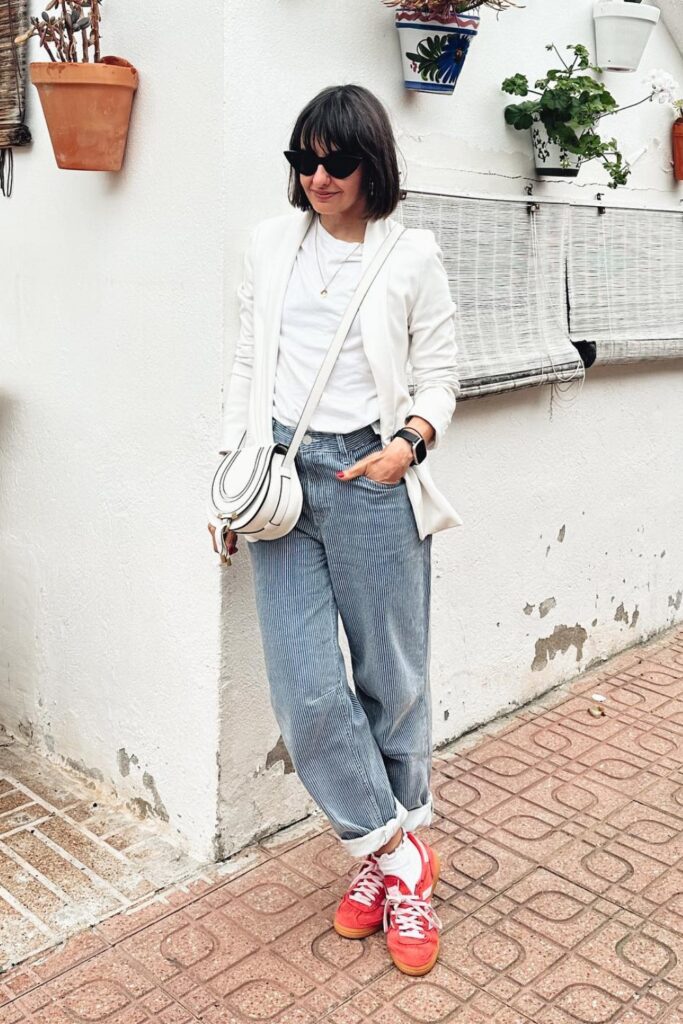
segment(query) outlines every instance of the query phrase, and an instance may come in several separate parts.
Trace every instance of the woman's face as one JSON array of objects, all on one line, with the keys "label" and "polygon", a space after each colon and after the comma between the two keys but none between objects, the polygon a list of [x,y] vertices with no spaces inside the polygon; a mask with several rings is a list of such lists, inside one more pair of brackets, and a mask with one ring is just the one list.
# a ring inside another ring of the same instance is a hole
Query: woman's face
[{"label": "woman's face", "polygon": [[[343,179],[331,177],[321,163],[313,175],[299,174],[301,185],[314,210],[319,213],[333,216],[350,215],[363,216],[365,209],[365,197],[362,187],[362,164],[349,176]],[[314,152],[321,156],[325,155],[327,150],[315,141],[311,146]],[[339,147],[333,146],[333,151]]]}]

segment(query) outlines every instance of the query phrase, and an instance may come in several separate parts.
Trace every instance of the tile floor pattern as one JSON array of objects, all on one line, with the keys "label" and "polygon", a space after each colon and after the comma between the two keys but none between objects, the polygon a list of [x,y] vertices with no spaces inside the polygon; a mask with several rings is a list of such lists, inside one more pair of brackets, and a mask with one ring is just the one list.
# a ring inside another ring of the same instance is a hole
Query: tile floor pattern
[{"label": "tile floor pattern", "polygon": [[[114,915],[71,938],[60,949],[26,961],[0,976],[0,1024],[186,1024],[247,1024],[264,1021],[279,1024],[447,1024],[683,1024],[683,628],[677,626],[650,643],[629,650],[536,703],[441,752],[434,762],[435,822],[423,835],[441,851],[443,868],[436,901],[444,926],[440,961],[425,979],[409,979],[391,966],[381,933],[359,943],[341,939],[330,927],[334,910],[353,866],[322,821],[298,825],[249,849],[224,878],[203,878],[169,889],[163,899]],[[595,691],[606,696],[604,717],[593,717]]]}]

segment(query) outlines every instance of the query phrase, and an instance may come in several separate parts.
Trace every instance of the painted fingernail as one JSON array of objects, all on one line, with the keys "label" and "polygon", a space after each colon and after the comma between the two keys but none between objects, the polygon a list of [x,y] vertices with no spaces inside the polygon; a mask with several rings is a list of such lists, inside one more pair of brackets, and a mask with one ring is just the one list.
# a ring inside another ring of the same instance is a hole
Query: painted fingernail
[{"label": "painted fingernail", "polygon": [[335,475],[339,478],[343,478],[344,476],[344,472],[342,471],[338,471]]}]

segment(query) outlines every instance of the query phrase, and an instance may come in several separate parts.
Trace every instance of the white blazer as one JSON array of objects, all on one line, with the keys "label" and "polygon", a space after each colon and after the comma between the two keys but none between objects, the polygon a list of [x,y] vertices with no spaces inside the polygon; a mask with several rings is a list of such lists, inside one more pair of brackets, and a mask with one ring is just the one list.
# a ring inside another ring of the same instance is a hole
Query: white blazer
[{"label": "white blazer", "polygon": [[[431,229],[406,229],[370,287],[359,312],[363,345],[377,386],[381,440],[385,445],[410,416],[417,415],[431,423],[436,433],[429,450],[439,446],[451,421],[459,388],[454,321],[455,310],[440,249]],[[287,284],[300,245],[315,213],[296,211],[262,220],[252,231],[245,255],[243,279],[239,287],[240,329],[224,405],[220,443],[221,454],[247,444],[273,444],[272,414],[281,317]],[[464,522],[436,485],[431,475],[429,455],[421,464],[408,467],[404,479],[420,538]],[[362,271],[397,220],[389,218],[367,222],[362,253]],[[406,363],[411,362],[415,387],[411,395]]]}]

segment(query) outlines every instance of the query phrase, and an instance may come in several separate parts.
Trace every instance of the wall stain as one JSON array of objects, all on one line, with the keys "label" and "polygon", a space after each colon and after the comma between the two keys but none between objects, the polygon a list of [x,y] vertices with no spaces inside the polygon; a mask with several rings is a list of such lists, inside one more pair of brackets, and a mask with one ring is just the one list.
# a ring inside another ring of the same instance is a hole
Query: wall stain
[{"label": "wall stain", "polygon": [[679,589],[676,593],[675,598],[673,595],[669,596],[668,601],[669,607],[673,607],[675,610],[679,610],[681,606],[683,596],[683,592]]},{"label": "wall stain", "polygon": [[558,536],[557,538],[558,542],[562,543],[564,539],[566,530],[566,528],[565,524],[563,524],[559,531]]},{"label": "wall stain", "polygon": [[143,783],[147,789],[149,789],[154,798],[154,812],[158,817],[167,822],[169,821],[169,814],[162,801],[153,777],[149,772],[145,771],[143,775]]},{"label": "wall stain", "polygon": [[556,605],[556,600],[554,597],[550,597],[539,603],[539,616],[542,618],[546,616]]},{"label": "wall stain", "polygon": [[533,612],[535,605],[531,604],[527,603],[524,607],[523,610],[526,615],[530,615]]},{"label": "wall stain", "polygon": [[270,768],[278,762],[284,762],[284,774],[289,774],[295,771],[290,755],[285,745],[282,735],[281,734],[276,744],[268,753],[266,760],[266,769]]},{"label": "wall stain", "polygon": [[615,612],[614,619],[616,621],[622,621],[628,624],[629,622],[629,617],[628,613],[625,609],[623,602],[620,603]]},{"label": "wall stain", "polygon": [[576,650],[576,662],[583,657],[583,647],[588,634],[584,628],[578,623],[571,627],[563,624],[556,626],[550,636],[537,639],[535,645],[535,656],[531,665],[532,671],[542,671],[549,662],[554,659],[557,652],[564,653],[573,645]]},{"label": "wall stain", "polygon": [[[142,778],[143,785],[151,792],[153,799],[153,804],[141,797],[130,798],[126,805],[135,813],[143,818],[156,817],[166,822],[169,822],[169,815],[161,798],[154,779],[150,772],[144,771]],[[119,770],[124,777],[130,775],[130,765],[139,766],[139,760],[135,754],[129,755],[123,746],[117,752],[117,758]]]},{"label": "wall stain", "polygon": [[103,773],[99,769],[89,767],[81,760],[77,760],[73,758],[67,757],[63,759],[69,767],[87,777],[92,778],[103,783],[105,781]]},{"label": "wall stain", "polygon": [[125,748],[120,748],[117,752],[117,759],[119,770],[121,775],[126,776],[130,775],[130,767],[131,763],[137,766],[139,763],[138,759],[136,755],[128,755]]}]

